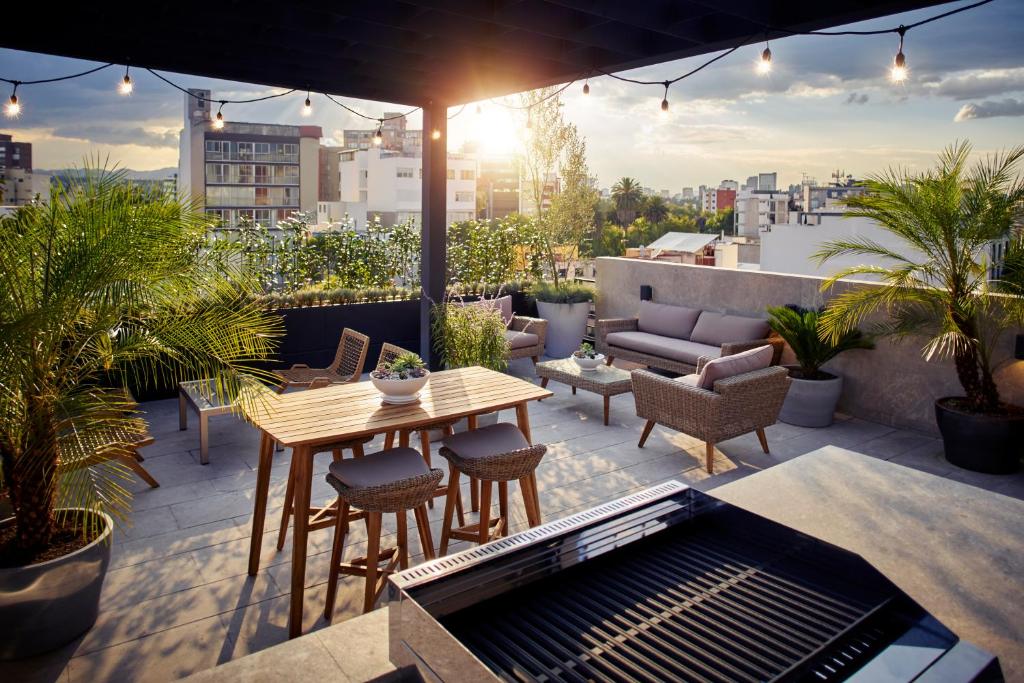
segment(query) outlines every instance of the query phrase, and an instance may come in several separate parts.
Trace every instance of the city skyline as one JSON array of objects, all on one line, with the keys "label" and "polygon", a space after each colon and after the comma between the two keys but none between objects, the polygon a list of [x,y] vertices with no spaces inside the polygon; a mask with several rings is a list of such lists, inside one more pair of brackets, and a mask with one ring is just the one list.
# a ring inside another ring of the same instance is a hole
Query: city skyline
[{"label": "city skyline", "polygon": [[[659,115],[662,86],[639,86],[604,77],[589,79],[590,95],[583,95],[581,83],[568,87],[563,96],[565,116],[587,137],[590,170],[606,188],[621,176],[633,176],[646,186],[678,193],[682,187],[736,180],[764,171],[778,171],[780,188],[799,181],[804,173],[824,183],[836,168],[860,177],[895,164],[921,169],[930,165],[938,150],[958,139],[971,139],[979,155],[1024,142],[1024,51],[1014,29],[1024,23],[1024,3],[1000,0],[950,19],[920,27],[910,34],[905,49],[911,77],[903,85],[891,84],[885,76],[896,48],[894,36],[850,37],[797,36],[771,42],[774,68],[769,76],[758,76],[753,66],[764,44],[751,44],[670,89],[668,117]],[[18,89],[24,108],[19,120],[0,119],[0,130],[34,145],[35,167],[50,169],[81,164],[83,157],[97,155],[139,171],[176,166],[182,117],[181,94],[138,68],[132,70],[136,90],[130,97],[117,96],[116,85],[123,74],[113,68],[73,81]],[[312,117],[299,116],[305,93],[265,102],[225,107],[225,116],[232,121],[322,125],[325,143],[340,142],[343,129],[372,127],[314,92]],[[515,151],[511,142],[526,116],[486,101],[477,115],[475,104],[450,109],[449,149],[477,137],[484,151]],[[26,80],[72,72],[93,63],[0,49],[0,75]],[[179,86],[212,88],[218,98],[243,98],[278,90],[254,85],[168,74]],[[624,73],[651,81],[674,77],[705,60],[697,57]],[[935,7],[853,25],[859,28],[889,27],[936,14]],[[344,99],[348,105],[373,117],[409,106]],[[420,127],[420,115],[411,115],[410,128]]]}]

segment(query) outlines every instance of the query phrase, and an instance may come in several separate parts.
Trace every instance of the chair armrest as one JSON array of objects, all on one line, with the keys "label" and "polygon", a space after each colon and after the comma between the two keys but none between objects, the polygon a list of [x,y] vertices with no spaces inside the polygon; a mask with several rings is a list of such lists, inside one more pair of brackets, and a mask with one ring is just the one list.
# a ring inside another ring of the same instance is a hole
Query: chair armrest
[{"label": "chair armrest", "polygon": [[733,355],[741,352],[767,345],[773,346],[773,353],[771,365],[778,365],[785,343],[781,337],[770,337],[772,338],[740,342],[731,342],[722,344],[722,351],[721,356]]},{"label": "chair armrest", "polygon": [[600,319],[596,321],[594,334],[596,351],[608,355],[609,350],[604,338],[608,333],[620,331],[636,331],[638,328],[638,318],[630,318],[628,319]]},{"label": "chair armrest", "polygon": [[787,369],[779,366],[770,367],[726,378],[715,382],[714,389],[723,399],[726,406],[724,412],[733,422],[741,421],[753,427],[770,425],[776,421],[791,382]]},{"label": "chair armrest", "polygon": [[713,420],[724,401],[722,396],[714,392],[696,387],[643,370],[635,370],[631,373],[637,416],[698,437],[705,433],[705,425]]},{"label": "chair armrest", "polygon": [[699,356],[695,371],[696,374],[700,374],[707,363],[715,358],[711,356]]},{"label": "chair armrest", "polygon": [[514,331],[527,332],[532,333],[537,335],[539,344],[544,344],[546,337],[546,333],[548,322],[546,319],[515,315],[512,319],[509,329]]}]

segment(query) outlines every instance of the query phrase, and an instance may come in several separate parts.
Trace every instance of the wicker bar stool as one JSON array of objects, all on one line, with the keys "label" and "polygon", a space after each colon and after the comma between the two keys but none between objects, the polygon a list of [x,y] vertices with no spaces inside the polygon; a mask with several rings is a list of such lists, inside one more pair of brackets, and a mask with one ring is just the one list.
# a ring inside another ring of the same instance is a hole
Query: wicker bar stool
[{"label": "wicker bar stool", "polygon": [[[367,455],[362,458],[337,461],[331,464],[326,480],[337,490],[339,511],[336,520],[324,617],[329,623],[333,615],[338,576],[342,573],[365,577],[364,613],[371,611],[386,583],[387,577],[397,569],[407,569],[408,562],[407,511],[413,511],[425,560],[434,559],[434,552],[426,505],[443,476],[442,470],[428,468],[418,452],[410,448],[396,448]],[[365,519],[367,531],[367,556],[345,563],[341,562],[349,521]],[[395,513],[397,521],[397,544],[383,550],[380,546],[383,513]]]},{"label": "wicker bar stool", "polygon": [[[508,498],[508,481],[518,480],[530,527],[540,524],[540,512],[536,486],[535,471],[547,450],[546,444],[531,445],[518,427],[509,423],[499,423],[445,438],[439,453],[449,461],[449,494],[446,503],[439,555],[446,554],[449,541],[454,538],[482,544],[508,534],[510,524]],[[454,505],[459,489],[460,472],[479,480],[481,485],[479,522],[453,528]],[[496,482],[498,491],[499,515],[491,520],[491,491]]]},{"label": "wicker bar stool", "polygon": [[[289,472],[277,544],[277,551],[283,550],[287,535],[287,530],[291,517],[294,513],[293,504],[295,483],[294,470],[294,463],[289,467]],[[315,450],[314,455],[326,452],[331,452],[335,462],[342,460],[344,449],[351,450],[354,457],[361,458],[364,454],[364,445],[372,440],[372,436],[360,439],[321,445]],[[311,507],[307,514],[311,515],[308,530],[312,531],[333,525],[333,518],[337,511],[337,505],[333,504],[322,507]],[[329,386],[333,383],[330,377],[315,378],[306,390],[320,389]]]}]

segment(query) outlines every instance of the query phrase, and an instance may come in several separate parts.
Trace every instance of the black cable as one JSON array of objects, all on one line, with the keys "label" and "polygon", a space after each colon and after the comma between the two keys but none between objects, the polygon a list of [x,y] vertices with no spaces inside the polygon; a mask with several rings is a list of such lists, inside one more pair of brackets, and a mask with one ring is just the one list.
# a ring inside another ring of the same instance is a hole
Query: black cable
[{"label": "black cable", "polygon": [[538,105],[561,94],[563,92],[569,87],[578,81],[581,77],[577,77],[551,93],[536,102],[523,106],[509,104],[489,98],[489,101],[503,107],[516,110],[529,110]]},{"label": "black cable", "polygon": [[451,115],[446,118],[449,120],[451,120],[458,116],[462,114],[465,109],[467,105],[468,104],[463,104],[456,113]]},{"label": "black cable", "polygon": [[400,114],[390,117],[374,117],[363,114],[335,99],[330,95],[326,93],[321,93],[330,101],[353,114],[364,119],[374,121],[381,123],[392,120],[404,118],[421,109],[421,107],[415,107],[404,114]]},{"label": "black cable", "polygon": [[298,89],[293,89],[283,92],[255,98],[234,100],[232,99],[225,99],[209,98],[195,93],[174,83],[162,75],[152,69],[146,68],[145,70],[176,89],[199,100],[204,101],[218,103],[222,105],[227,104],[240,104],[264,101],[281,97],[294,93]]},{"label": "black cable", "polygon": [[114,65],[114,63],[108,63],[82,72],[59,77],[26,81],[22,81],[0,77],[0,81],[2,81],[16,86],[21,85],[30,85],[55,82],[68,80],[91,74],[107,68]]}]

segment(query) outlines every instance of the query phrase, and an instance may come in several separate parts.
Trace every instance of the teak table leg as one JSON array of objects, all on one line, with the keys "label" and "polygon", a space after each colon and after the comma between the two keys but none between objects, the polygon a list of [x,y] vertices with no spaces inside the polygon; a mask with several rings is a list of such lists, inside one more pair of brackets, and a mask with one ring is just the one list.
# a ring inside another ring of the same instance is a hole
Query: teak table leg
[{"label": "teak table leg", "polygon": [[294,448],[293,455],[295,470],[294,497],[294,508],[298,513],[294,515],[293,530],[293,546],[291,574],[291,600],[289,620],[289,639],[301,635],[302,627],[303,602],[309,516],[312,457],[311,449],[306,445]]},{"label": "teak table leg", "polygon": [[264,526],[273,453],[274,442],[266,432],[261,432],[257,478],[252,525],[248,572],[250,576],[254,576],[258,573]]},{"label": "teak table leg", "polygon": [[517,421],[517,425],[525,437],[528,442],[532,445],[532,438],[531,434],[527,402],[522,402],[515,405]]}]

